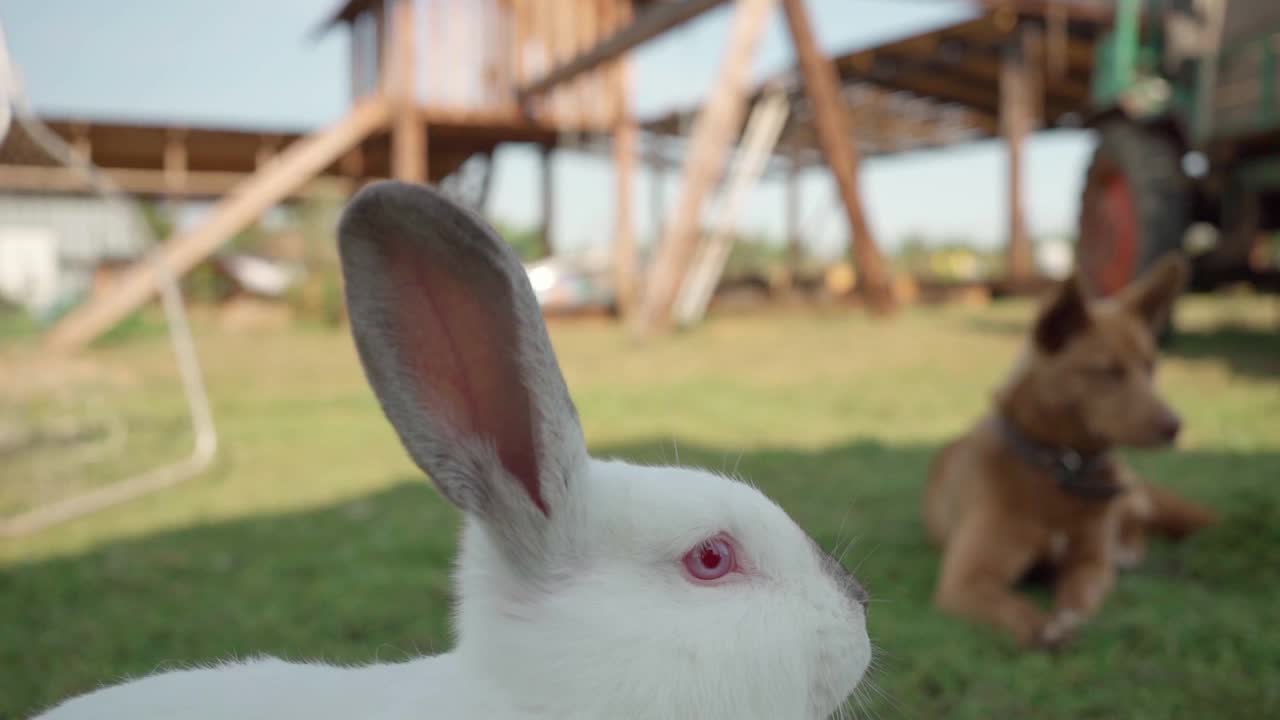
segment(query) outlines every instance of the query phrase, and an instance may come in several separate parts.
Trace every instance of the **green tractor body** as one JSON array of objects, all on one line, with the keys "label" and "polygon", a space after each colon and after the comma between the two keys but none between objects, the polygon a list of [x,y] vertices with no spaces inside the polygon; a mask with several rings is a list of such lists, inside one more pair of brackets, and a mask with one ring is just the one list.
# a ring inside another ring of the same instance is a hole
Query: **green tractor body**
[{"label": "green tractor body", "polygon": [[[1084,184],[1077,253],[1083,278],[1101,296],[1116,293],[1165,252],[1184,249],[1193,255],[1193,286],[1205,290],[1244,280],[1264,289],[1279,289],[1275,236],[1280,226],[1280,0],[1116,0],[1114,23],[1097,45],[1089,124],[1099,132],[1099,142]],[[1209,242],[1197,244],[1190,227],[1209,228]]]}]

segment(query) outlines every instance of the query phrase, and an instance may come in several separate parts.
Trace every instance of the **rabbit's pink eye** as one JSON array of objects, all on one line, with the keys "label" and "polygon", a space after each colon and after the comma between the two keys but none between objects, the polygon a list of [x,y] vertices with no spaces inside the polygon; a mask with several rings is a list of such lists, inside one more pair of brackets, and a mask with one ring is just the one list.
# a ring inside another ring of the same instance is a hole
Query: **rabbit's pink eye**
[{"label": "rabbit's pink eye", "polygon": [[697,580],[708,581],[719,579],[733,570],[735,564],[733,546],[725,539],[721,537],[714,537],[700,544],[688,552],[684,558],[684,564],[691,575]]}]

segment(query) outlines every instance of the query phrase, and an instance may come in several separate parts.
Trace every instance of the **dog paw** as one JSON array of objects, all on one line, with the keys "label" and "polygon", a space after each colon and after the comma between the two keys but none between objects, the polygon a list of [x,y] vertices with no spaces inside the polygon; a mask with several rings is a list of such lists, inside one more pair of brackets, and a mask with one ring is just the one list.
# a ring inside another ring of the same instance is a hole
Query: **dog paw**
[{"label": "dog paw", "polygon": [[1116,548],[1114,554],[1115,564],[1118,570],[1125,571],[1129,571],[1136,570],[1141,564],[1144,558],[1145,553],[1143,547],[1136,545],[1121,545]]},{"label": "dog paw", "polygon": [[1056,650],[1062,647],[1074,637],[1083,620],[1080,614],[1076,611],[1067,609],[1058,611],[1043,625],[1037,634],[1036,643],[1040,648],[1048,650]]}]

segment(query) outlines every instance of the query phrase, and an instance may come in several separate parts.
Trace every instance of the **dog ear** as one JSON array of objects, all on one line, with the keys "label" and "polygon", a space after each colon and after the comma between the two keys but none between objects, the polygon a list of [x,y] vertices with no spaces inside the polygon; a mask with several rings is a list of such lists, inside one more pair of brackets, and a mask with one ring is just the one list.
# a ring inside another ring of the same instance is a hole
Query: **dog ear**
[{"label": "dog ear", "polygon": [[1036,321],[1033,336],[1036,346],[1041,350],[1050,354],[1059,352],[1073,336],[1086,328],[1090,321],[1086,300],[1078,278],[1074,275],[1061,283],[1052,298],[1041,311]]},{"label": "dog ear", "polygon": [[1190,274],[1190,266],[1183,254],[1177,251],[1168,253],[1140,278],[1123,291],[1118,299],[1119,303],[1137,316],[1152,329],[1159,328],[1167,318],[1176,300],[1184,290]]}]

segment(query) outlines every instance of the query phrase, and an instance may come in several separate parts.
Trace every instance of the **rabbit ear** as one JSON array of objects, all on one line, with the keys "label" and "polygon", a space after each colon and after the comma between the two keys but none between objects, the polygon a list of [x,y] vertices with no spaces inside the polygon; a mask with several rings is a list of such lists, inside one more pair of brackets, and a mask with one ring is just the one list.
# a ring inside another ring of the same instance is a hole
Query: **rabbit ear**
[{"label": "rabbit ear", "polygon": [[525,270],[513,250],[479,218],[427,187],[384,180],[362,189],[344,211],[337,232],[353,336],[369,382],[409,455],[451,502],[507,535],[508,544],[528,549],[567,496],[574,472],[587,458],[577,413],[568,393]]}]

